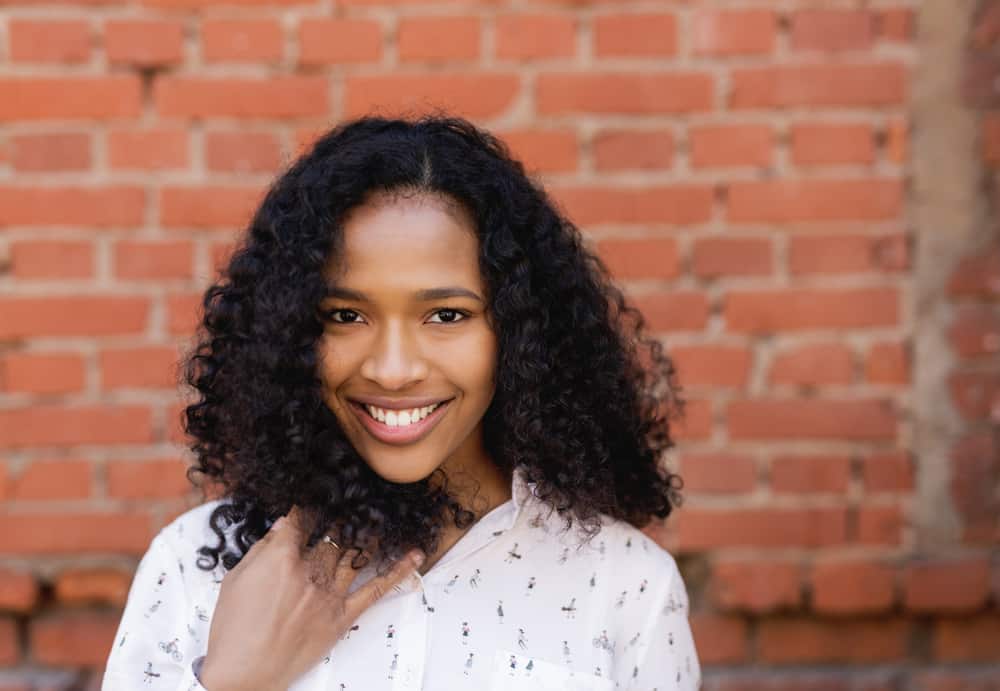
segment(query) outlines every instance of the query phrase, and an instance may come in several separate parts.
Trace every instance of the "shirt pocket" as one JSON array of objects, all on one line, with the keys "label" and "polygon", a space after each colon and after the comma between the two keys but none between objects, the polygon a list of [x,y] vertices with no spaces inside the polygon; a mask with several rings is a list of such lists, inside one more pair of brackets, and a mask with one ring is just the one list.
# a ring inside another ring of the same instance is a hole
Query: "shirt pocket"
[{"label": "shirt pocket", "polygon": [[567,666],[535,658],[525,654],[498,648],[495,652],[491,667],[489,691],[614,691],[614,680],[592,674],[581,673]]}]

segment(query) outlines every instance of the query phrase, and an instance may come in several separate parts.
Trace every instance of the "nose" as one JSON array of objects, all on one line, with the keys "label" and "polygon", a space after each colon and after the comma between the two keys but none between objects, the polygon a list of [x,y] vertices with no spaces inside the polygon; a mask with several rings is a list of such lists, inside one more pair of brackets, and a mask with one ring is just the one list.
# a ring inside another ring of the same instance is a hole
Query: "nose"
[{"label": "nose", "polygon": [[387,322],[385,328],[381,329],[372,344],[372,350],[365,358],[361,368],[361,375],[375,383],[384,390],[398,390],[407,388],[410,384],[421,381],[427,376],[428,367],[415,337],[400,322]]}]

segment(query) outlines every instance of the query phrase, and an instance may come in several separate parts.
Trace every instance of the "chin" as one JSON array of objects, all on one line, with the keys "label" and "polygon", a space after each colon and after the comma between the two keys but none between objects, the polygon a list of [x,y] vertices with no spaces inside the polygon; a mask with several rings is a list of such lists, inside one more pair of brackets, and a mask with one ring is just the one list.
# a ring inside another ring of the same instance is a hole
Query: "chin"
[{"label": "chin", "polygon": [[436,466],[428,468],[424,467],[419,468],[396,465],[390,463],[386,464],[382,463],[371,463],[366,457],[364,460],[375,473],[388,482],[399,484],[407,484],[421,481],[430,476],[436,468]]}]

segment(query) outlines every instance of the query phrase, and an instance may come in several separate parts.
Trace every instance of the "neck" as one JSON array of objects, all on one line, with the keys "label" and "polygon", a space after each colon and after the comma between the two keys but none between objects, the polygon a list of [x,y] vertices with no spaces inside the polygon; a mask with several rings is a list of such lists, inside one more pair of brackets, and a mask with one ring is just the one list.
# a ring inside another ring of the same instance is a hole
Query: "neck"
[{"label": "neck", "polygon": [[511,492],[512,474],[500,469],[487,457],[483,457],[486,462],[473,465],[458,466],[446,464],[443,468],[447,474],[448,482],[448,490],[460,503],[462,507],[475,513],[477,519],[464,528],[459,528],[450,520],[443,526],[438,548],[433,554],[428,554],[426,559],[419,569],[421,575],[427,573],[433,566],[481,518],[494,509],[512,498]]}]

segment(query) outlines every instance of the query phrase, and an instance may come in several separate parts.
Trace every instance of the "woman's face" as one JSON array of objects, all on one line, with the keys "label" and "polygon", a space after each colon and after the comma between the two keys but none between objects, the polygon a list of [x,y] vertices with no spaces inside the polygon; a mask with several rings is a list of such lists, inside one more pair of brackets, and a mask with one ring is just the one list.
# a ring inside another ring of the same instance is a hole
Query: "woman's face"
[{"label": "woman's face", "polygon": [[394,483],[410,483],[426,478],[441,464],[451,469],[470,468],[488,461],[483,445],[481,420],[494,395],[497,341],[487,318],[486,292],[478,268],[478,241],[472,221],[464,211],[433,196],[421,195],[408,198],[379,196],[351,211],[344,223],[344,255],[332,260],[326,274],[330,291],[320,306],[326,327],[318,345],[324,399],[359,454],[379,476]]}]

